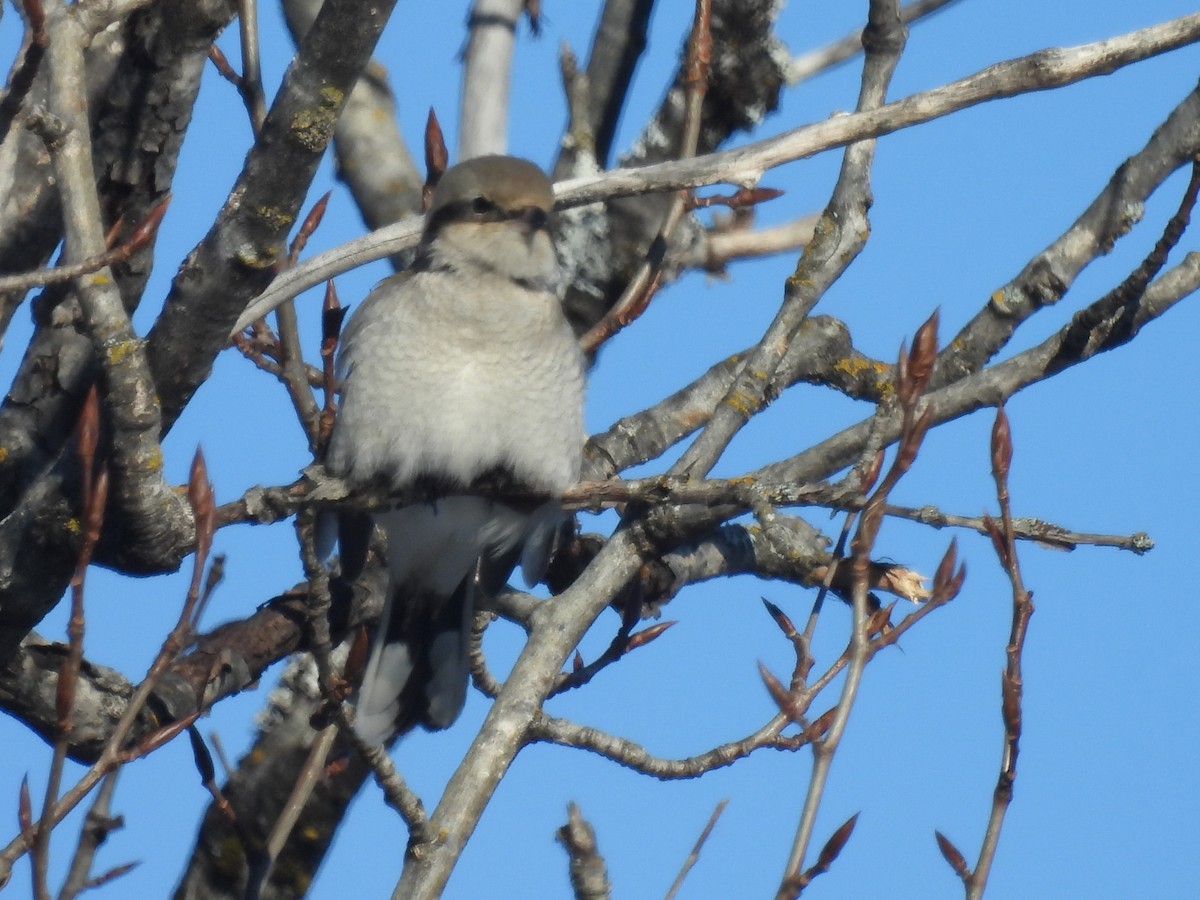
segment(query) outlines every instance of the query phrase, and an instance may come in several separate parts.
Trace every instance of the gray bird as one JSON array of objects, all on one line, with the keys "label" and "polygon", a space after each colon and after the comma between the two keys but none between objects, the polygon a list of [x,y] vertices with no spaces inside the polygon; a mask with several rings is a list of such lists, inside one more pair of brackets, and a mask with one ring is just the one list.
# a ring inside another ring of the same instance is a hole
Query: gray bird
[{"label": "gray bird", "polygon": [[[468,684],[468,638],[477,592],[493,593],[506,583],[519,559],[528,584],[540,579],[565,516],[557,502],[492,499],[470,489],[491,484],[553,497],[579,478],[583,440],[584,360],[558,300],[560,273],[548,225],[554,196],[548,179],[533,163],[511,157],[485,156],[449,168],[436,187],[415,262],[411,268],[378,284],[351,317],[342,336],[338,362],[341,404],[326,458],[328,467],[354,487],[383,486],[398,491],[415,488],[431,499],[371,515],[386,534],[390,589],[357,700],[356,729],[368,742],[382,742],[419,724],[432,730],[448,727],[462,711]],[[340,534],[343,573],[352,577],[361,567],[371,529],[345,518]]]}]

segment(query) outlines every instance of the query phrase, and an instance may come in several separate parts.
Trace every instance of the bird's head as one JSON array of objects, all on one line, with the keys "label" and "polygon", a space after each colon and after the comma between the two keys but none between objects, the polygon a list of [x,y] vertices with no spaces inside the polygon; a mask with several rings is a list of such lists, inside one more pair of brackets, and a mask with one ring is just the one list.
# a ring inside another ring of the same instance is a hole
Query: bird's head
[{"label": "bird's head", "polygon": [[460,163],[445,172],[433,193],[422,240],[422,251],[436,265],[449,266],[471,274],[489,272],[553,291],[558,282],[558,267],[549,227],[554,197],[549,179],[536,165],[525,160],[506,156],[482,156]]}]

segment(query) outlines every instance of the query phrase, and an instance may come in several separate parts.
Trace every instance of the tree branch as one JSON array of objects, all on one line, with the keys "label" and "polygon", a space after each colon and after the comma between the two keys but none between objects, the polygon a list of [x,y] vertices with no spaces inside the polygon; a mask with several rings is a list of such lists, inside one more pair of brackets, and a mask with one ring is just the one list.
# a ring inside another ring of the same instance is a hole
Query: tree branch
[{"label": "tree branch", "polygon": [[[1072,48],[1045,50],[1015,60],[999,63],[950,84],[913,95],[873,110],[842,115],[727,151],[632,169],[620,169],[595,176],[573,179],[555,186],[558,207],[568,208],[615,198],[723,183],[752,186],[771,168],[860,140],[877,137],[995,99],[1059,87],[1101,75],[1200,40],[1200,14],[1194,14],[1106,40]],[[420,222],[410,219],[318,254],[278,278],[249,305],[229,334],[234,334],[284,300],[352,268],[414,246],[420,233]]]}]

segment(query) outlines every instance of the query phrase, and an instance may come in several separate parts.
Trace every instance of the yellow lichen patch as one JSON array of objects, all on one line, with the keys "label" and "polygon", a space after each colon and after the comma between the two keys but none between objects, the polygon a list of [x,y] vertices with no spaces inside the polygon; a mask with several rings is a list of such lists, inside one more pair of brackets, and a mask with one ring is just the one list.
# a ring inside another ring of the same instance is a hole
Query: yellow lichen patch
[{"label": "yellow lichen patch", "polygon": [[730,406],[740,414],[748,418],[757,411],[758,405],[755,398],[739,390],[731,393],[726,400],[726,405]]},{"label": "yellow lichen patch", "polygon": [[290,133],[294,140],[308,151],[315,153],[323,152],[333,134],[336,118],[334,111],[325,108],[299,110],[292,119]]},{"label": "yellow lichen patch", "polygon": [[80,521],[77,517],[69,517],[66,522],[66,528],[72,533],[77,535],[82,533]]},{"label": "yellow lichen patch", "polygon": [[104,268],[92,274],[89,278],[90,284],[97,286],[107,286],[113,283],[107,268]]},{"label": "yellow lichen patch", "polygon": [[845,357],[836,361],[833,366],[834,371],[845,375],[850,378],[856,378],[866,370],[873,367],[873,362],[865,357],[859,357]]},{"label": "yellow lichen patch", "polygon": [[124,362],[128,357],[139,349],[142,342],[137,339],[129,339],[114,342],[107,345],[106,350],[107,361],[110,366],[117,366]]},{"label": "yellow lichen patch", "polygon": [[289,229],[295,221],[295,216],[291,213],[287,211],[276,207],[266,206],[259,206],[256,211],[258,218],[271,227],[277,229]]},{"label": "yellow lichen patch", "polygon": [[785,282],[785,288],[788,293],[794,293],[805,287],[811,287],[813,283],[812,279],[805,275],[800,275],[797,271],[787,278]]},{"label": "yellow lichen patch", "polygon": [[299,110],[292,119],[290,131],[293,138],[303,147],[312,152],[323,152],[332,136],[337,119],[337,114],[344,101],[344,92],[335,87],[327,85],[320,89],[320,103],[318,107]]},{"label": "yellow lichen patch", "polygon": [[276,245],[268,245],[260,251],[251,244],[242,244],[237,250],[235,254],[237,261],[248,268],[261,269],[273,267],[277,261],[280,248]]},{"label": "yellow lichen patch", "polygon": [[148,468],[153,471],[160,471],[163,467],[163,463],[164,459],[161,447],[156,446],[149,456],[146,463]]},{"label": "yellow lichen patch", "polygon": [[0,462],[6,460],[8,453],[7,448],[0,447]]}]

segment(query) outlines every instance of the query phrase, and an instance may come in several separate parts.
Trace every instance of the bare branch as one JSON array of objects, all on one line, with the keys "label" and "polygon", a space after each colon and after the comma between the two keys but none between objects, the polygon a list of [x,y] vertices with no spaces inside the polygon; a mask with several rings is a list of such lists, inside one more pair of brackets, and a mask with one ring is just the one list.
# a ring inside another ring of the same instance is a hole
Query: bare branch
[{"label": "bare branch", "polygon": [[[870,171],[874,158],[874,142],[868,141],[847,148],[837,183],[818,232],[827,231],[833,239],[818,238],[807,248],[785,293],[784,305],[741,377],[706,430],[684,455],[680,468],[708,470],[748,415],[732,404],[745,393],[752,408],[766,400],[766,390],[784,354],[777,347],[787,344],[819,297],[862,248],[867,231],[866,212],[870,202]],[[845,728],[870,651],[867,587],[870,552],[878,532],[887,495],[909,465],[923,434],[914,413],[922,389],[934,356],[915,340],[912,358],[918,364],[908,378],[897,375],[896,395],[901,401],[905,426],[902,439],[910,440],[910,452],[899,451],[889,473],[878,486],[860,517],[853,548],[853,622],[848,650],[847,671],[834,717],[824,735],[814,744],[812,773],[777,898],[795,897],[804,886],[799,880],[832,761]],[[858,103],[859,113],[867,114],[883,105],[887,89],[905,44],[907,34],[900,20],[897,0],[871,0],[867,26],[862,35],[865,57]],[[758,376],[758,365],[765,367],[765,378]],[[793,289],[792,284],[803,277],[805,283]]]},{"label": "bare branch", "polygon": [[705,826],[666,895],[666,900],[673,900],[687,875],[699,859],[700,852],[728,803],[729,799],[723,799],[716,805]]},{"label": "bare branch", "polygon": [[612,887],[607,874],[607,866],[597,847],[594,829],[583,817],[577,804],[571,801],[568,805],[568,822],[556,832],[556,839],[566,849],[570,859],[569,872],[575,900],[608,900],[612,895]]},{"label": "bare branch", "polygon": [[790,722],[785,716],[777,715],[756,731],[741,739],[723,744],[687,758],[671,759],[652,755],[636,742],[564,720],[539,714],[530,727],[529,740],[547,741],[563,746],[587,750],[640,773],[664,780],[696,778],[716,769],[728,766],[759,750],[770,749],[792,752],[807,744],[807,738],[802,735],[794,737],[783,736],[781,732]]},{"label": "bare branch", "polygon": [[[811,78],[857,56],[862,51],[862,31],[858,30],[817,50],[810,51],[793,58],[788,68],[788,83],[794,85]],[[901,22],[905,25],[936,13],[957,0],[915,0],[900,7]]]},{"label": "bare branch", "polygon": [[[1200,13],[1102,41],[1071,48],[1048,50],[994,65],[965,78],[874,109],[839,116],[732,150],[562,182],[556,188],[559,207],[573,207],[616,197],[728,183],[753,187],[767,170],[804,157],[922,123],[994,99],[1060,87],[1097,76],[1200,40]],[[414,246],[420,233],[420,221],[409,219],[321,253],[277,279],[247,307],[229,334],[236,333],[282,301],[350,269]]]},{"label": "bare branch", "polygon": [[[1012,622],[1006,653],[1006,667],[1002,677],[1002,698],[1001,709],[1005,730],[1003,754],[988,821],[976,866],[965,880],[967,900],[981,900],[995,856],[1005,816],[1012,799],[1022,730],[1023,650],[1029,622],[1034,610],[1031,593],[1024,587],[1012,527],[1012,515],[1008,482],[1013,446],[1007,415],[1001,405],[997,410],[992,432],[991,450],[992,468],[1001,515],[999,534],[1003,544],[1000,560],[1012,587]],[[1195,199],[1197,176],[1194,176],[1188,191],[1190,202],[1185,199],[1185,210]]]},{"label": "bare branch", "polygon": [[468,21],[469,35],[464,59],[458,154],[459,161],[486,154],[503,154],[507,148],[508,105],[512,60],[517,24],[524,7],[524,0],[475,0]]}]

